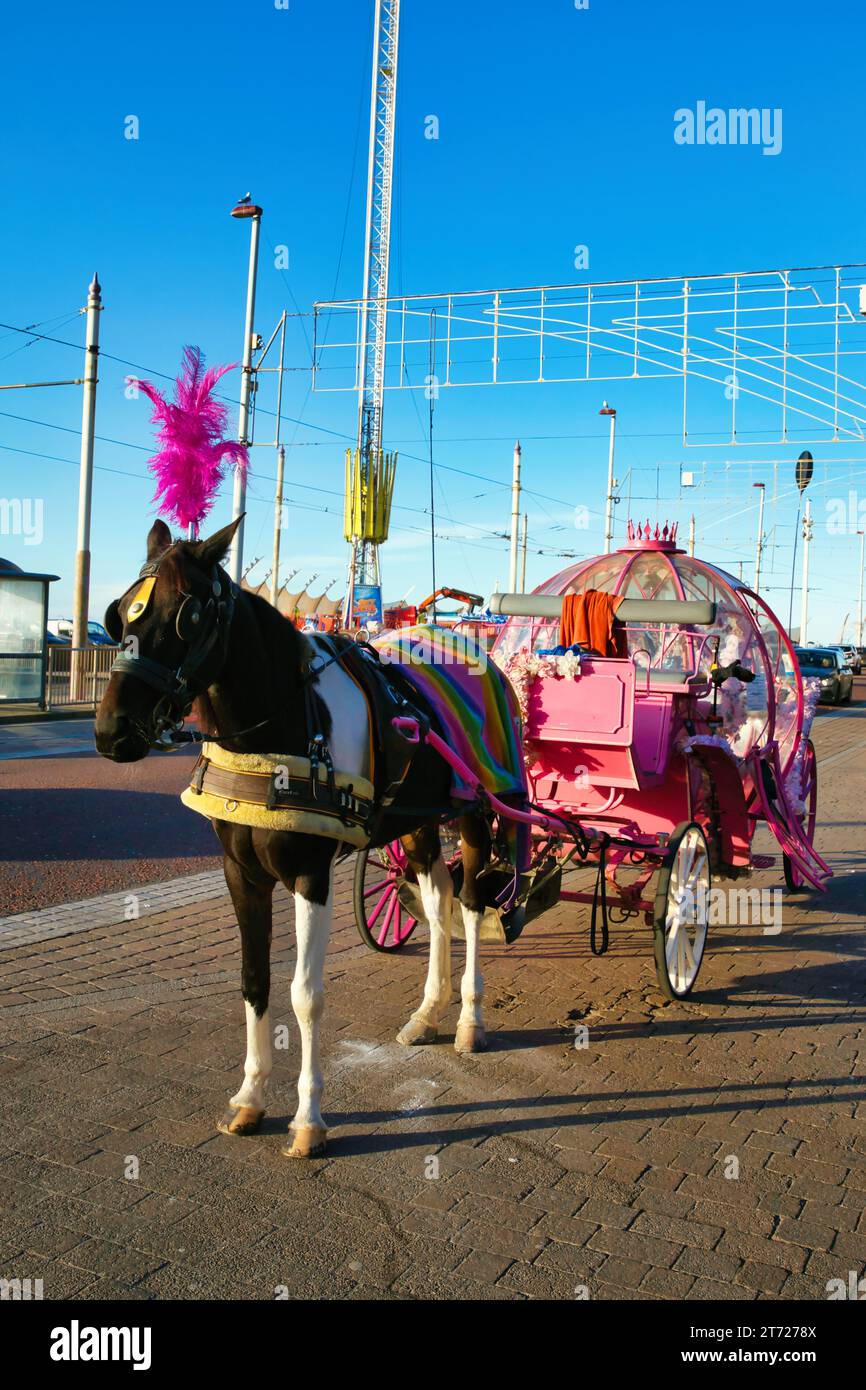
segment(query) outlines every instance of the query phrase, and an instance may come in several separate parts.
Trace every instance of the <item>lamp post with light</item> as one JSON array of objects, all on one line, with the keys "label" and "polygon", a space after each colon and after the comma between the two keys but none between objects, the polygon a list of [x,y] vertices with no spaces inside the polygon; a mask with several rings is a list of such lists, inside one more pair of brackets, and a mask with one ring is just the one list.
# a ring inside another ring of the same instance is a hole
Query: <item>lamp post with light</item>
[{"label": "lamp post with light", "polygon": [[[255,305],[260,226],[263,209],[253,203],[247,193],[233,208],[231,214],[233,218],[250,220],[251,228],[246,307],[238,423],[238,441],[248,447],[252,442],[248,436],[250,399],[252,388],[252,357],[254,346],[253,326]],[[236,583],[240,582],[242,570],[244,523],[242,519],[233,537],[227,571]],[[235,469],[232,516],[234,520],[241,517],[245,511],[246,481],[243,470]]]}]

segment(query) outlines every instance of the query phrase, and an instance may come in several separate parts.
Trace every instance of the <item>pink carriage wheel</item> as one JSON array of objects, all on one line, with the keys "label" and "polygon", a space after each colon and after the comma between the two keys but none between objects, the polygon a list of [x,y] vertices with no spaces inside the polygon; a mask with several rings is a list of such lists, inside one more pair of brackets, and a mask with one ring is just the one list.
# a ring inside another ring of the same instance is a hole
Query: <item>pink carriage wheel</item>
[{"label": "pink carriage wheel", "polygon": [[[805,810],[799,818],[802,836],[810,845],[813,844],[817,820],[817,766],[814,745],[809,738],[804,753],[801,775],[801,799]],[[795,863],[787,854],[783,854],[783,870],[787,889],[792,892],[800,891],[807,886],[805,880],[796,867]]]},{"label": "pink carriage wheel", "polygon": [[409,939],[417,926],[417,919],[409,914],[399,899],[398,892],[406,870],[406,856],[399,841],[395,840],[381,849],[359,851],[356,860],[354,887],[354,906],[356,923],[361,938],[371,949],[382,952],[398,951]]},{"label": "pink carriage wheel", "polygon": [[653,915],[655,959],[658,983],[663,994],[670,999],[682,999],[690,993],[697,978],[706,945],[711,877],[709,850],[703,828],[695,822],[682,822],[672,832],[658,873]]}]

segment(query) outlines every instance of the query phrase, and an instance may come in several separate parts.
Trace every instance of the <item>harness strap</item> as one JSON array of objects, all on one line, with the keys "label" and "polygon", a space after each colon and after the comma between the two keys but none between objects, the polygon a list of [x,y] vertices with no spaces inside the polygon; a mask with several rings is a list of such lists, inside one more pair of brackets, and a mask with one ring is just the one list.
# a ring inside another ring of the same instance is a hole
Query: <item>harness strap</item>
[{"label": "harness strap", "polygon": [[[599,852],[599,868],[593,895],[590,929],[590,945],[592,954],[596,956],[604,955],[608,951],[609,939],[608,916],[605,869],[607,848],[609,843],[609,838],[606,834],[602,836]],[[600,910],[601,920],[601,944],[599,948],[597,937],[597,916]]]}]

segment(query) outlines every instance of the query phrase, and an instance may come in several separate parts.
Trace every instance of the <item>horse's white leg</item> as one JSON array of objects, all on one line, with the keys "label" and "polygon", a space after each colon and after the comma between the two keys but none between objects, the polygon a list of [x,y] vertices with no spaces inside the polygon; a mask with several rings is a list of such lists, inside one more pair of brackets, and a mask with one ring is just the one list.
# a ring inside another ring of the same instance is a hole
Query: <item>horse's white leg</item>
[{"label": "horse's white leg", "polygon": [[229,1105],[237,1110],[246,1107],[263,1113],[265,1109],[265,1090],[273,1066],[269,1013],[267,1009],[259,1017],[253,1004],[245,1000],[247,1039],[247,1049],[244,1067],[244,1080],[239,1090],[230,1100]]},{"label": "horse's white leg", "polygon": [[301,1066],[298,1082],[298,1108],[291,1125],[294,1141],[284,1152],[291,1157],[318,1157],[324,1152],[327,1132],[322,1118],[320,1106],[323,1086],[320,1053],[320,1026],[324,1002],[324,963],[331,923],[333,900],[332,880],[329,876],[327,898],[323,904],[313,902],[296,892],[294,896],[297,961],[291,988],[291,999],[301,1036]]},{"label": "horse's white leg", "polygon": [[461,993],[462,1005],[455,1036],[455,1050],[459,1053],[469,1053],[485,1050],[487,1043],[482,1013],[484,987],[479,958],[479,941],[483,912],[467,908],[466,904],[461,904],[464,927],[466,948],[465,967],[461,982]]},{"label": "horse's white leg", "polygon": [[450,948],[453,884],[450,873],[440,852],[427,874],[417,870],[419,888],[430,929],[430,951],[427,980],[421,1004],[398,1034],[397,1041],[405,1045],[432,1043],[436,1038],[441,1015],[451,1002],[452,993]]}]

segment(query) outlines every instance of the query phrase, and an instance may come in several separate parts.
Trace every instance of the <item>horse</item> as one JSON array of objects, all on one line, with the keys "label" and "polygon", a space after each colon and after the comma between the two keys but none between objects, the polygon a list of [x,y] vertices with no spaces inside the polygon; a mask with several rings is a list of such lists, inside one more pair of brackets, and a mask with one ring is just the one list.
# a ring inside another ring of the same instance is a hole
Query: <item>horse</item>
[{"label": "horse", "polygon": [[[262,597],[236,586],[222,567],[240,518],[204,540],[173,540],[166,523],[157,519],[147,535],[146,562],[138,578],[107,610],[105,626],[122,648],[97,711],[94,736],[98,753],[118,764],[143,760],[192,711],[205,735],[230,753],[308,755],[312,719],[326,742],[335,768],[370,777],[370,712],[365,697],[338,661],[317,660],[315,643]],[[242,1082],[216,1126],[222,1134],[245,1137],[258,1132],[266,1112],[266,1090],[273,1063],[269,1009],[273,890],[279,880],[294,896],[297,955],[290,995],[302,1042],[297,1103],[285,1156],[311,1159],[324,1154],[327,1132],[321,1109],[323,1078],[320,1056],[324,966],[332,916],[334,863],[340,842],[325,835],[247,826],[211,819],[222,848],[224,874],[240,930],[242,959],[241,986],[246,1022],[246,1052]],[[449,808],[450,771],[442,758],[422,742],[396,795],[376,846],[399,837],[418,885],[430,931],[429,965],[422,1000],[396,1037],[406,1047],[433,1043],[452,997],[450,944],[454,891],[439,837],[440,816],[427,808]],[[475,809],[458,818],[463,870],[459,901],[465,933],[465,964],[454,1047],[459,1054],[475,1053],[487,1047],[478,941],[486,902],[478,878],[491,853],[487,820]]]}]

